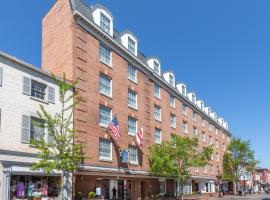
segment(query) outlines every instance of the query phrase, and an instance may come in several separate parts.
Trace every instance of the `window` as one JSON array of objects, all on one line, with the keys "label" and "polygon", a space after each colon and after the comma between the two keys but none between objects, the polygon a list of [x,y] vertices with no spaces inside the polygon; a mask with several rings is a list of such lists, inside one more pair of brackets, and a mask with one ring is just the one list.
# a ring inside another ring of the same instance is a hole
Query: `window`
[{"label": "window", "polygon": [[138,150],[136,146],[134,146],[130,145],[129,148],[129,162],[134,164],[138,164]]},{"label": "window", "polygon": [[109,124],[111,120],[112,114],[112,113],[111,109],[102,105],[100,105],[99,116],[99,123],[102,127],[103,126],[107,127]]},{"label": "window", "polygon": [[30,134],[30,139],[36,140],[40,141],[40,140],[44,139],[45,132],[44,127],[45,123],[44,120],[34,117],[31,117]]},{"label": "window", "polygon": [[182,87],[182,94],[186,95],[186,88],[183,84]]},{"label": "window", "polygon": [[161,129],[155,128],[155,143],[160,144],[162,141]]},{"label": "window", "polygon": [[175,108],[175,97],[171,95],[170,96],[170,106],[174,108]]},{"label": "window", "polygon": [[0,67],[0,87],[2,87],[3,73],[3,68]]},{"label": "window", "polygon": [[193,134],[195,138],[198,138],[198,129],[195,127],[193,127]]},{"label": "window", "polygon": [[212,124],[209,124],[209,129],[212,133],[212,131],[213,127],[212,129]]},{"label": "window", "polygon": [[158,98],[160,98],[160,86],[156,83],[154,83],[154,96]]},{"label": "window", "polygon": [[182,107],[182,113],[185,115],[187,115],[187,105],[183,104]]},{"label": "window", "polygon": [[222,134],[222,138],[224,141],[225,136],[224,131]]},{"label": "window", "polygon": [[195,111],[193,111],[193,121],[197,121],[196,120],[197,115]]},{"label": "window", "polygon": [[223,151],[227,150],[226,149],[225,143],[223,143]]},{"label": "window", "polygon": [[32,80],[31,83],[31,96],[42,100],[45,100],[46,90],[47,86],[46,85],[36,81]]},{"label": "window", "polygon": [[216,141],[216,147],[218,150],[219,147],[219,143],[217,139]]},{"label": "window", "polygon": [[110,140],[104,139],[100,139],[99,142],[99,159],[103,160],[107,160],[111,161],[112,159],[112,145]]},{"label": "window", "polygon": [[214,158],[213,153],[211,153],[211,160],[215,159]]},{"label": "window", "polygon": [[99,89],[101,94],[107,95],[111,97],[112,95],[112,82],[111,78],[104,74],[100,74],[99,83]]},{"label": "window", "polygon": [[135,54],[135,48],[136,44],[134,40],[132,40],[129,36],[128,39],[128,48],[129,52],[132,52],[130,53]]},{"label": "window", "polygon": [[216,153],[216,160],[219,161],[219,155],[220,154]]},{"label": "window", "polygon": [[158,74],[160,74],[160,66],[158,62],[154,61],[154,72]]},{"label": "window", "polygon": [[188,134],[188,126],[187,122],[183,121],[183,123],[182,127],[183,133]]},{"label": "window", "polygon": [[161,194],[165,194],[166,192],[166,181],[164,180],[161,181],[160,179],[159,184],[160,192]]},{"label": "window", "polygon": [[99,58],[101,62],[102,62],[110,66],[111,64],[111,50],[104,45],[102,44],[100,44]]},{"label": "window", "polygon": [[204,166],[204,169],[203,171],[206,175],[207,171],[207,166]]},{"label": "window", "polygon": [[110,19],[106,17],[103,13],[101,13],[100,20],[100,26],[105,32],[110,33]]},{"label": "window", "polygon": [[211,174],[215,173],[214,172],[213,165],[211,165]]},{"label": "window", "polygon": [[212,145],[213,143],[212,136],[210,136],[209,139],[209,145]]},{"label": "window", "polygon": [[136,119],[132,117],[128,117],[128,134],[134,136],[136,135],[137,131],[137,120]]},{"label": "window", "polygon": [[202,140],[205,144],[206,140],[206,136],[205,132],[202,132]]},{"label": "window", "polygon": [[194,167],[194,172],[197,173],[199,172],[199,168],[197,167],[198,166]]},{"label": "window", "polygon": [[155,105],[154,108],[154,118],[159,121],[161,121],[161,108],[160,107]]},{"label": "window", "polygon": [[218,135],[219,131],[220,130],[216,129],[215,134]]},{"label": "window", "polygon": [[133,108],[136,109],[137,109],[137,93],[130,90],[128,90],[128,106]]},{"label": "window", "polygon": [[176,135],[175,134],[171,134],[171,142],[175,142],[176,140]]},{"label": "window", "polygon": [[170,124],[171,128],[176,128],[176,122],[175,115],[174,114],[170,114]]},{"label": "window", "polygon": [[174,78],[172,74],[169,74],[169,81],[170,85],[172,85],[173,87],[174,83]]},{"label": "window", "polygon": [[205,120],[206,119],[202,118],[202,126],[205,127]]},{"label": "window", "polygon": [[135,67],[130,64],[128,66],[128,79],[134,82],[137,82],[137,71]]}]

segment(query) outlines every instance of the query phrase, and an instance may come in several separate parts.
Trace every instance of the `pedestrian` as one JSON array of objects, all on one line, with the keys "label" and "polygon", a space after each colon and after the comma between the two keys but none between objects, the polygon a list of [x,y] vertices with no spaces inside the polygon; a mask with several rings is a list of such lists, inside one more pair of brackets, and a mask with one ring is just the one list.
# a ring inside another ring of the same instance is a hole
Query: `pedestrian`
[{"label": "pedestrian", "polygon": [[112,190],[113,194],[113,199],[116,199],[116,190],[115,186]]}]

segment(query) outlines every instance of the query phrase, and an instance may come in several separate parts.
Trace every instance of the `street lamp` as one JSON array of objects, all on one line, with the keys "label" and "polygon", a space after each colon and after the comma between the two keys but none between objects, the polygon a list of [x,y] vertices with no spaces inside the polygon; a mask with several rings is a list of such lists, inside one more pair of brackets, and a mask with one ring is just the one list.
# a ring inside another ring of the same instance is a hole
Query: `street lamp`
[{"label": "street lamp", "polygon": [[218,191],[219,193],[218,198],[222,198],[221,191],[221,184],[222,174],[220,172],[219,166],[217,166],[217,174],[216,178],[218,179]]}]

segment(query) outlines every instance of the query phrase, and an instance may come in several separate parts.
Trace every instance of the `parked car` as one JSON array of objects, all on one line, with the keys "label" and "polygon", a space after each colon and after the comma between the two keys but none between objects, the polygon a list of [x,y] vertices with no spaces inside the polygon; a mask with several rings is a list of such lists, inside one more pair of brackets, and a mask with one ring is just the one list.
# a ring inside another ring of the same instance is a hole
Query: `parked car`
[{"label": "parked car", "polygon": [[265,188],[265,192],[268,194],[270,194],[270,188]]}]

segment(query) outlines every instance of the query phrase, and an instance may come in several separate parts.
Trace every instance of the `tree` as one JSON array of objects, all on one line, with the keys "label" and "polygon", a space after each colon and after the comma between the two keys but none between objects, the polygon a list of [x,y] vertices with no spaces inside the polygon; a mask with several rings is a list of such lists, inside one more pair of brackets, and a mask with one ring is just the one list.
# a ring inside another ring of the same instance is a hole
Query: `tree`
[{"label": "tree", "polygon": [[185,184],[189,181],[191,176],[190,173],[190,167],[199,167],[206,166],[210,159],[212,151],[212,147],[206,147],[199,151],[198,146],[198,138],[182,137],[173,134],[173,140],[164,142],[160,144],[155,144],[150,147],[150,158],[149,156],[150,164],[150,170],[152,175],[156,176],[160,176],[164,177],[177,179],[181,189],[180,193],[183,199],[183,188]]},{"label": "tree", "polygon": [[251,148],[251,145],[249,141],[246,141],[239,138],[233,138],[230,143],[227,150],[229,150],[224,154],[223,159],[223,178],[234,182],[234,192],[239,191],[239,181],[242,175],[243,176],[244,176],[246,172],[251,172],[250,173],[254,171],[257,163],[259,162],[255,160],[254,152]]},{"label": "tree", "polygon": [[70,174],[79,168],[82,161],[84,159],[82,151],[82,144],[74,142],[76,130],[73,127],[73,108],[82,100],[78,96],[78,92],[75,90],[76,82],[70,83],[66,81],[65,73],[62,80],[58,79],[53,75],[53,79],[59,89],[59,99],[61,107],[60,112],[53,115],[45,110],[44,106],[40,104],[40,111],[37,112],[39,118],[42,119],[43,123],[40,123],[40,121],[34,121],[35,125],[47,130],[48,138],[49,139],[45,139],[45,132],[42,138],[34,141],[34,139],[30,141],[30,144],[38,150],[38,154],[39,160],[33,164],[33,170],[41,169],[48,173],[52,173],[53,170],[57,170],[61,171],[62,175],[62,182],[61,193],[62,199],[68,199],[71,194],[71,187]]}]

